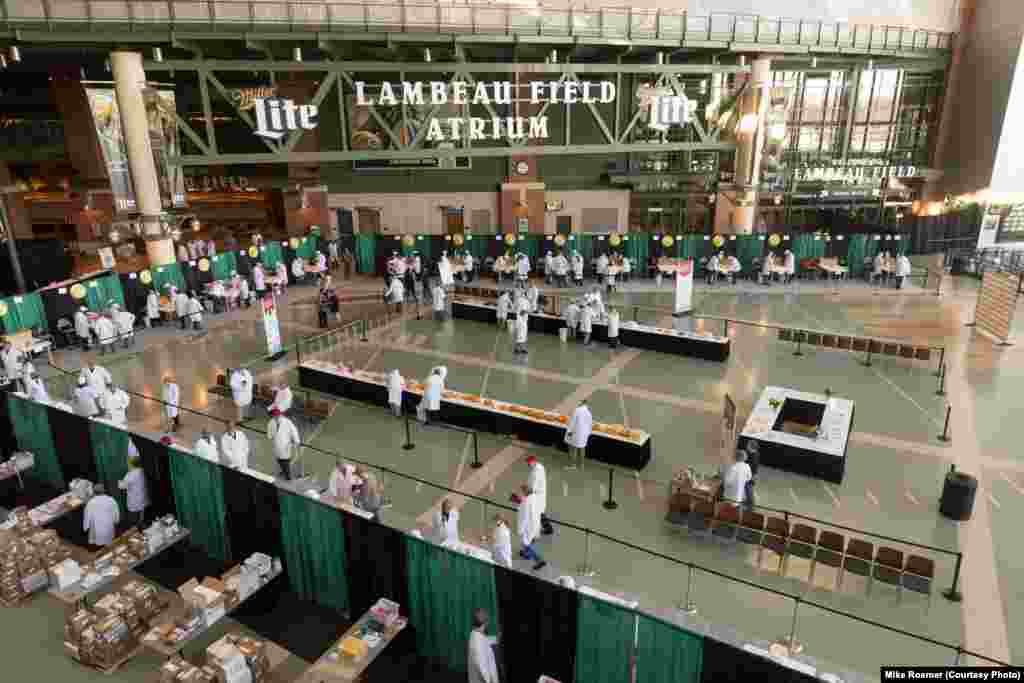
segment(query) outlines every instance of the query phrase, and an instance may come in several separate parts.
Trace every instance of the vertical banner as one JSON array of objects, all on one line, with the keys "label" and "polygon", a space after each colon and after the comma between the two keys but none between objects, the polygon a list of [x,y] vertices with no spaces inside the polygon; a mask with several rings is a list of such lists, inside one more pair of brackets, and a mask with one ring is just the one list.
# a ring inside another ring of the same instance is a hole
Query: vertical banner
[{"label": "vertical banner", "polygon": [[98,249],[98,253],[101,263],[102,269],[111,270],[116,266],[116,261],[112,247],[103,247]]},{"label": "vertical banner", "polygon": [[693,272],[693,259],[687,259],[680,266],[676,273],[675,284],[674,311],[673,315],[678,316],[691,312],[692,306]]},{"label": "vertical banner", "polygon": [[176,104],[174,91],[148,88],[143,92],[146,109],[150,141],[161,194],[162,204],[165,208],[185,206],[185,190],[183,170],[181,166],[169,164],[168,159],[181,154],[177,125],[175,120]]},{"label": "vertical banner", "polygon": [[136,207],[133,185],[127,159],[126,143],[123,134],[122,123],[116,97],[113,88],[88,88],[84,90],[88,99],[99,141],[107,168],[112,192],[114,196],[115,212],[134,211]]},{"label": "vertical banner", "polygon": [[727,466],[733,461],[736,441],[736,405],[729,395],[725,394],[723,402],[723,410],[721,428],[721,433],[720,454],[723,465]]},{"label": "vertical banner", "polygon": [[273,293],[266,293],[262,299],[262,306],[264,326],[268,352],[269,356],[274,357],[282,354],[282,347],[279,322],[278,318],[276,302]]}]

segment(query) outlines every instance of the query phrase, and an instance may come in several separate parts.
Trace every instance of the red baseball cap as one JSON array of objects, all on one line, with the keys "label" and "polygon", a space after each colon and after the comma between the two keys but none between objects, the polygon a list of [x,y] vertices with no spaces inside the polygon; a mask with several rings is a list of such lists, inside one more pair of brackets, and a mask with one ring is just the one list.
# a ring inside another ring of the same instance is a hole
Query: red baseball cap
[{"label": "red baseball cap", "polygon": [[526,459],[526,463],[529,464],[533,464],[537,462],[537,458],[533,455],[529,455]]}]

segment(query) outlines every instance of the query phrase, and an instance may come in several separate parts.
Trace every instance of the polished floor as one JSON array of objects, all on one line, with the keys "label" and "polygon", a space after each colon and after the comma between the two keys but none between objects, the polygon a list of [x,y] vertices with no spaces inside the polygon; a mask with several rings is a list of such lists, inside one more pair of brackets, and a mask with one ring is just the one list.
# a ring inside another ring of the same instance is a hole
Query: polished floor
[{"label": "polished floor", "polygon": [[[489,435],[479,436],[476,449],[483,468],[473,469],[473,438],[455,431],[412,425],[413,450],[403,450],[404,425],[378,408],[340,400],[328,421],[302,424],[304,441],[317,448],[303,451],[302,468],[325,482],[335,455],[379,466],[392,502],[384,521],[405,529],[424,525],[449,488],[475,497],[460,499],[463,538],[475,542],[526,474],[524,455],[532,452],[548,465],[549,514],[567,524],[539,543],[552,575],[578,574],[582,564],[596,570],[595,586],[637,598],[644,606],[670,608],[688,595],[698,610],[693,619],[731,628],[750,639],[773,639],[790,632],[796,607],[796,634],[810,656],[877,678],[880,665],[953,663],[956,651],[835,614],[840,612],[1009,661],[1024,661],[1024,598],[1017,581],[1024,558],[1013,527],[1024,511],[1024,460],[1010,424],[1024,395],[1024,358],[1019,347],[998,348],[968,327],[976,297],[975,281],[946,278],[941,297],[930,289],[878,290],[852,282],[838,287],[802,283],[793,287],[697,287],[694,300],[696,314],[902,339],[947,346],[946,396],[937,396],[936,364],[886,357],[865,368],[858,354],[810,349],[799,357],[769,329],[744,323],[731,325],[732,357],[722,364],[644,351],[562,343],[556,336],[530,335],[528,357],[512,355],[508,332],[480,322],[417,320],[410,310],[373,328],[366,343],[350,331],[300,344],[303,357],[331,358],[379,372],[399,368],[406,377],[423,378],[434,364],[448,365],[448,387],[567,413],[585,397],[598,420],[624,423],[650,432],[655,456],[644,472],[612,471],[596,463],[568,472],[560,452]],[[759,504],[815,518],[821,530],[833,523],[963,554],[960,604],[941,597],[953,579],[954,557],[937,551],[918,552],[936,559],[936,584],[931,598],[847,574],[839,588],[832,568],[818,566],[811,583],[808,563],[794,558],[782,575],[768,553],[694,537],[665,523],[668,481],[680,466],[712,472],[720,460],[714,446],[725,393],[738,402],[741,423],[767,384],[820,393],[826,388],[856,402],[856,420],[842,486],[763,467],[758,486]],[[139,394],[159,396],[161,376],[171,372],[182,386],[183,406],[216,418],[231,417],[234,405],[208,388],[226,368],[247,364],[260,381],[296,381],[294,351],[277,363],[266,363],[261,321],[250,311],[209,318],[203,335],[167,328],[141,332],[136,347],[101,360],[121,383]],[[936,512],[943,476],[952,464],[979,477],[980,489],[973,520],[958,525]],[[287,347],[318,333],[313,288],[289,291],[280,315]],[[631,305],[671,307],[671,289],[642,284],[615,295],[629,318]],[[128,414],[131,428],[151,433],[161,430],[159,405],[136,397]],[[185,413],[182,438],[190,442],[203,426],[221,432],[220,421]],[[265,439],[254,432],[252,466],[276,474]],[[74,370],[83,362],[82,353],[57,353],[55,364]],[[641,309],[639,319],[672,325],[672,319]],[[676,324],[720,329],[721,322],[684,319]],[[938,441],[949,405],[952,442]],[[350,288],[379,292],[380,282],[356,281]],[[67,382],[56,375],[50,383],[52,393],[66,392]],[[246,426],[260,430],[266,416],[254,415]],[[611,494],[619,506],[611,512],[601,505]],[[670,557],[716,572],[692,571]],[[620,538],[657,556],[605,539]]]}]

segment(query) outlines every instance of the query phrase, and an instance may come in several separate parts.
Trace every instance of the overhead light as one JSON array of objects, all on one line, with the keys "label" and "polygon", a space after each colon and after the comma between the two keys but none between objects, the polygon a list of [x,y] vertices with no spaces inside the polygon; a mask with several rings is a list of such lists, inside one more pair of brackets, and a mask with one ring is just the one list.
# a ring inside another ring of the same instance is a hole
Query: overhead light
[{"label": "overhead light", "polygon": [[774,201],[775,205],[780,205],[782,202],[782,197],[781,195],[777,195],[774,197]]},{"label": "overhead light", "polygon": [[119,231],[115,229],[116,230],[111,230],[108,234],[109,240],[114,243],[120,241],[121,236]]},{"label": "overhead light", "polygon": [[303,62],[303,57],[301,47],[294,47],[293,50],[293,61],[298,62]]},{"label": "overhead light", "polygon": [[424,60],[427,64],[432,62],[432,54],[430,48],[425,48],[424,51]]},{"label": "overhead light", "polygon": [[20,47],[12,45],[9,50],[9,56],[11,62],[16,63],[21,62],[21,58]]},{"label": "overhead light", "polygon": [[745,55],[740,55],[738,59],[738,62],[739,66],[744,67],[747,63],[747,59]]},{"label": "overhead light", "polygon": [[106,71],[109,72],[111,71],[111,63],[109,59],[106,59],[104,65]]},{"label": "overhead light", "polygon": [[709,194],[708,197],[708,203],[710,204],[714,204],[716,200],[716,195],[714,194]]},{"label": "overhead light", "polygon": [[707,85],[707,80],[702,80],[701,82],[700,80],[699,91],[701,95],[703,95],[707,93],[708,83]]},{"label": "overhead light", "polygon": [[164,62],[163,57],[162,48],[158,46],[153,48],[153,57],[154,61],[158,62]]},{"label": "overhead light", "polygon": [[811,65],[810,63],[812,69],[818,67],[818,58],[816,57],[812,57],[811,61]]}]

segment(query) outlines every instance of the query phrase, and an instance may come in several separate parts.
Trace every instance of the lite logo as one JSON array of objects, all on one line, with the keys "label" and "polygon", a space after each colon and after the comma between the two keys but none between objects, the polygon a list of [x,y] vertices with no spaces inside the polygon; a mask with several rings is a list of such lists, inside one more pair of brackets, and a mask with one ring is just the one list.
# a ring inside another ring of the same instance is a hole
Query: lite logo
[{"label": "lite logo", "polygon": [[667,131],[672,125],[682,125],[688,122],[691,116],[691,102],[683,95],[656,95],[651,98],[649,127],[662,131]]},{"label": "lite logo", "polygon": [[297,106],[292,99],[272,98],[257,98],[253,101],[256,115],[256,135],[273,140],[281,140],[287,132],[299,130],[314,130],[318,124],[318,107],[314,105],[307,105]]}]

